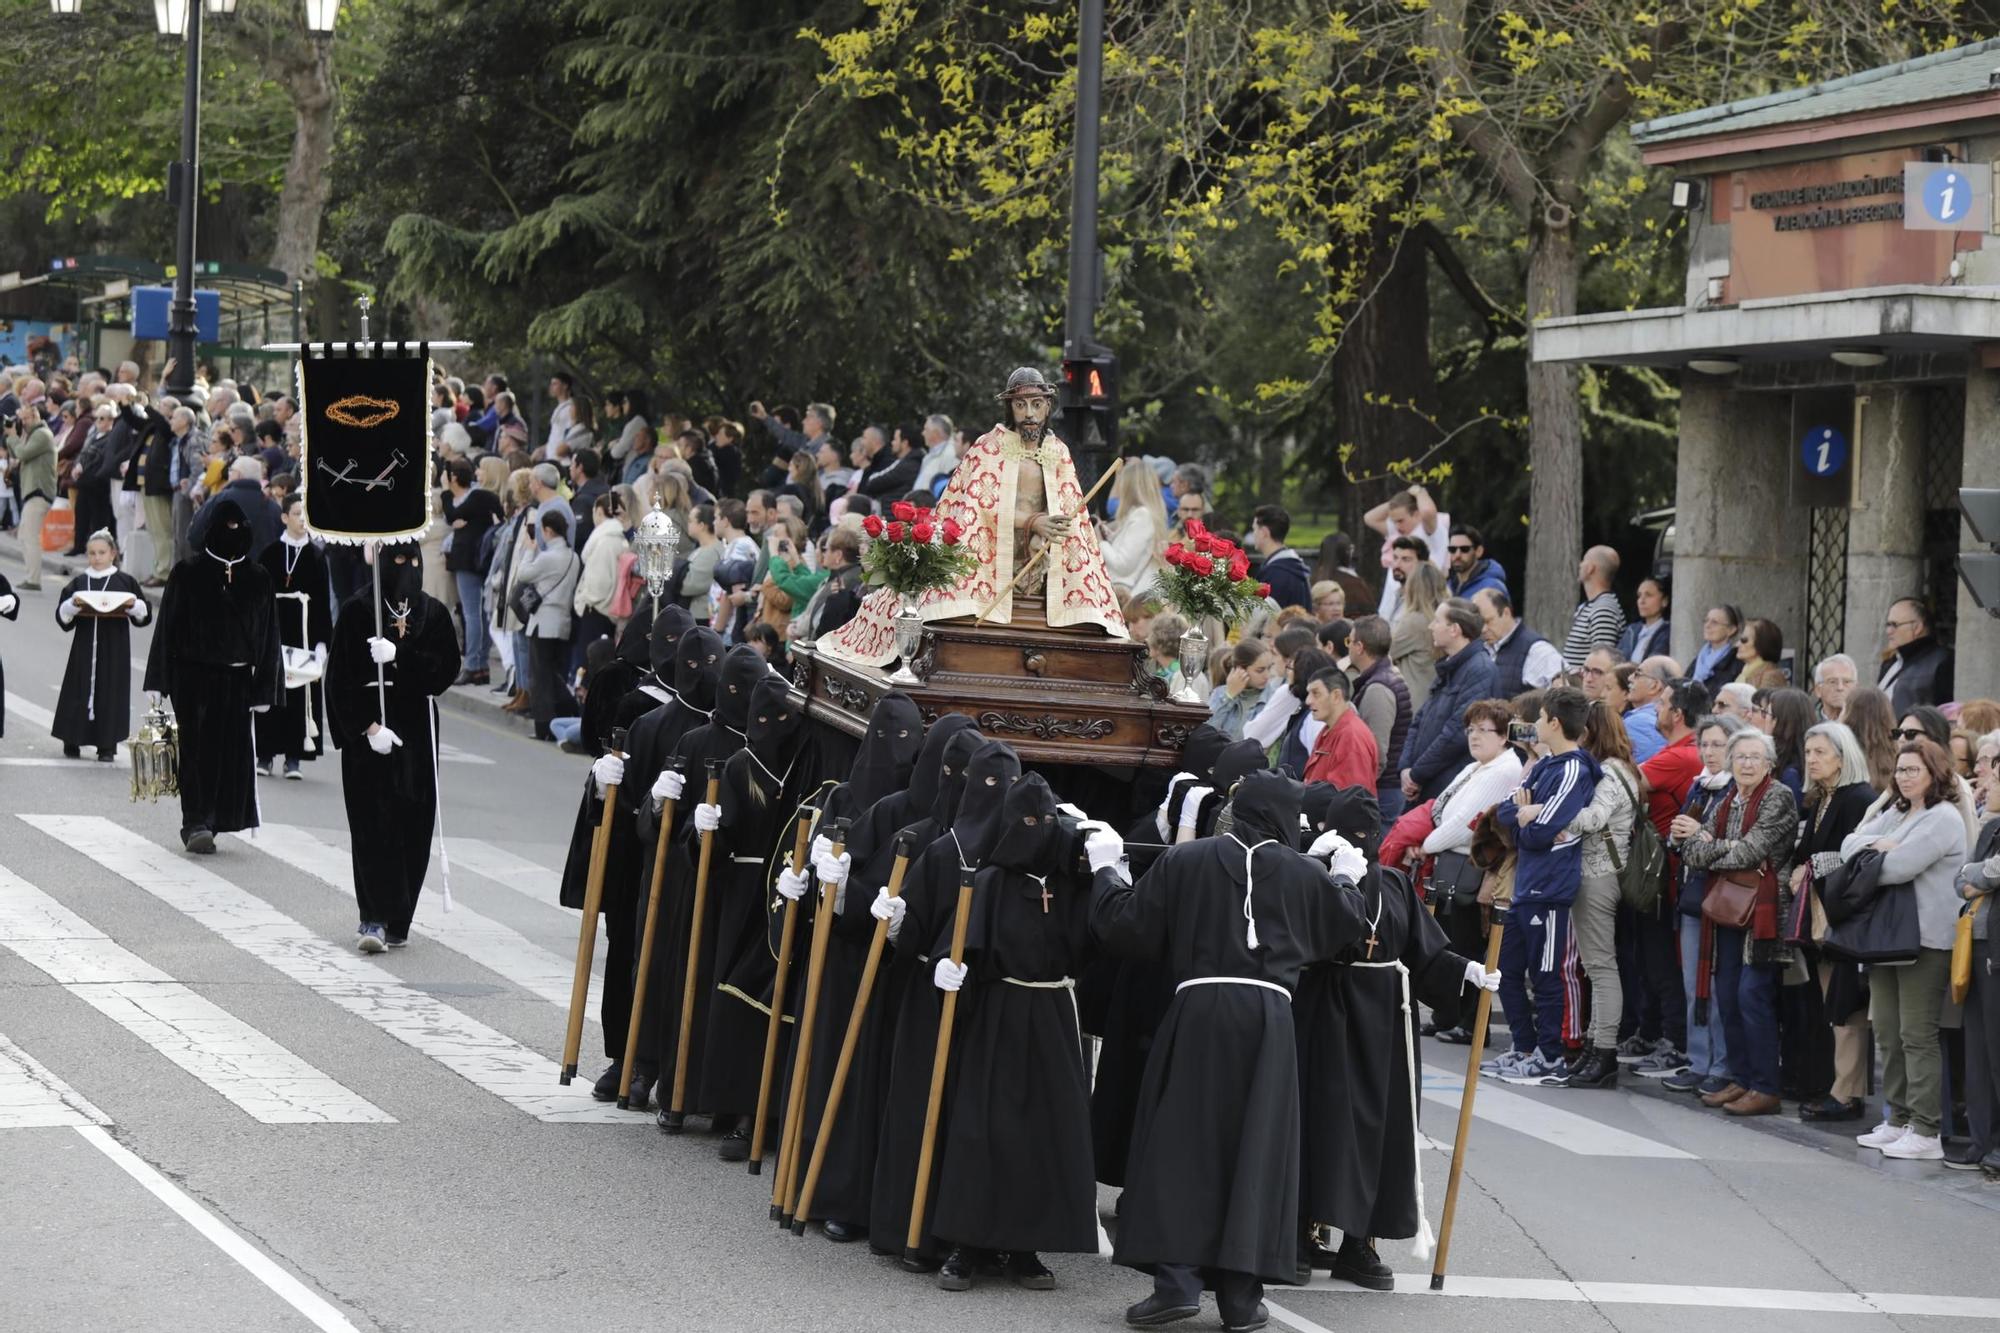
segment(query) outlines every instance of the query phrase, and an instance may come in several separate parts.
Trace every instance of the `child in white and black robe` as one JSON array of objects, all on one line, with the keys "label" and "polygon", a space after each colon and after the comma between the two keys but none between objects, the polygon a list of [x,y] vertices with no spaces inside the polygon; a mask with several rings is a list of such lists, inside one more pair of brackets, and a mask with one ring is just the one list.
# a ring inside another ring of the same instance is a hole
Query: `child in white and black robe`
[{"label": "child in white and black robe", "polygon": [[1292,993],[1306,964],[1335,955],[1365,933],[1352,876],[1335,877],[1296,850],[1303,789],[1280,773],[1255,772],[1242,779],[1230,801],[1228,833],[1175,846],[1132,886],[1117,869],[1123,840],[1100,825],[1085,843],[1095,874],[1091,918],[1098,941],[1113,952],[1164,958],[1177,991],[1151,1047],[1135,1118],[1114,1260],[1155,1274],[1155,1294],[1126,1312],[1130,1323],[1158,1323],[1194,1314],[1204,1286],[1215,1288],[1225,1326],[1256,1326],[1264,1281],[1296,1281],[1300,1114]]},{"label": "child in white and black robe", "polygon": [[[422,590],[421,554],[415,541],[380,545],[383,635],[375,638],[374,589],[369,585],[349,599],[336,623],[326,679],[331,734],[342,755],[342,788],[349,825],[359,920],[356,945],[366,954],[405,945],[427,869],[438,804],[438,725],[435,698],[452,685],[460,666],[455,628],[449,610]],[[378,663],[385,688],[378,691]]]},{"label": "child in white and black robe", "polygon": [[[257,558],[273,582],[276,615],[282,647],[314,653],[323,674],[333,633],[330,578],[326,554],[305,530],[301,498],[295,493],[284,502],[284,532]],[[284,777],[302,780],[301,761],[316,760],[325,750],[324,674],[320,680],[287,687],[276,706],[256,717],[256,745],[259,773],[268,776],[277,755],[285,756]]]},{"label": "child in white and black robe", "polygon": [[936,984],[960,991],[949,1077],[932,1232],[951,1248],[939,1273],[941,1288],[966,1290],[982,1264],[1004,1254],[1005,1274],[1022,1287],[1047,1290],[1055,1282],[1036,1252],[1097,1253],[1098,1239],[1087,1070],[1083,1064],[1073,977],[1089,949],[1088,885],[1074,873],[1078,847],[1058,819],[1056,797],[1039,774],[1026,774],[1008,790],[1002,802],[1001,830],[975,880],[963,967],[951,965],[949,930],[934,944]]},{"label": "child in white and black robe", "polygon": [[[139,581],[115,566],[116,543],[109,531],[91,533],[85,548],[89,566],[66,583],[56,604],[57,623],[73,636],[51,729],[67,757],[78,758],[83,744],[95,747],[97,761],[109,763],[130,732],[131,626],[145,624],[152,610]],[[120,610],[104,616],[77,600],[81,593],[127,594],[133,599]]]},{"label": "child in white and black robe", "polygon": [[192,555],[175,565],[164,592],[150,646],[144,688],[172,699],[179,737],[178,778],[184,847],[195,854],[213,854],[216,834],[256,827],[260,823],[255,785],[253,712],[274,706],[283,691],[283,677],[271,579],[250,557],[255,534],[235,498],[223,493],[204,506],[188,529]]},{"label": "child in white and black robe", "polygon": [[[4,575],[0,573],[0,619],[14,620],[18,617],[19,607],[18,595],[13,592],[11,585]],[[0,664],[0,738],[4,738],[5,731],[4,680],[4,666]]]}]

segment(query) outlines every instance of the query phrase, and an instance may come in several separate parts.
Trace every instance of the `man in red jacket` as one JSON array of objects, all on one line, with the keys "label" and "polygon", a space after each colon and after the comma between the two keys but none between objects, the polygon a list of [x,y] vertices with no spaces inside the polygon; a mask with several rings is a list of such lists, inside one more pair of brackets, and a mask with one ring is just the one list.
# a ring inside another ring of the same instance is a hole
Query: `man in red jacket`
[{"label": "man in red jacket", "polygon": [[[1678,863],[1670,856],[1664,884],[1655,909],[1633,915],[1633,946],[1642,998],[1640,1009],[1642,1031],[1657,1024],[1660,1045],[1630,1068],[1641,1077],[1667,1078],[1688,1067],[1686,988],[1678,960],[1679,919],[1672,890],[1678,882]],[[1665,746],[1639,768],[1648,786],[1648,815],[1663,842],[1668,842],[1669,827],[1703,769],[1694,728],[1711,704],[1707,687],[1700,682],[1676,677],[1655,701],[1655,717]]]},{"label": "man in red jacket", "polygon": [[1359,786],[1372,792],[1380,766],[1379,751],[1372,732],[1353,707],[1349,698],[1350,685],[1346,675],[1333,667],[1317,672],[1308,683],[1305,702],[1313,717],[1323,725],[1305,767],[1304,782],[1325,782],[1339,788]]}]

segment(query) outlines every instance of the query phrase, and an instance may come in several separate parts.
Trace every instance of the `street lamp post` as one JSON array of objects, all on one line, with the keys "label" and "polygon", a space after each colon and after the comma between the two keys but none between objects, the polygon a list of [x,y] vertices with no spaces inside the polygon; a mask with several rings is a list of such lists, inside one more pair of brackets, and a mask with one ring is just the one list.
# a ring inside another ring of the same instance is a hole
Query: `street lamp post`
[{"label": "street lamp post", "polygon": [[[170,307],[168,348],[174,371],[165,392],[184,400],[192,391],[196,371],[198,333],[194,287],[196,236],[196,205],[198,201],[202,26],[204,12],[226,19],[235,16],[239,0],[153,0],[157,30],[162,38],[184,37],[186,53],[181,155],[169,170],[169,194],[178,209],[174,298]],[[340,0],[304,0],[306,26],[316,41],[329,39],[336,23]],[[74,18],[80,13],[82,0],[50,0],[52,13],[61,18]]]}]

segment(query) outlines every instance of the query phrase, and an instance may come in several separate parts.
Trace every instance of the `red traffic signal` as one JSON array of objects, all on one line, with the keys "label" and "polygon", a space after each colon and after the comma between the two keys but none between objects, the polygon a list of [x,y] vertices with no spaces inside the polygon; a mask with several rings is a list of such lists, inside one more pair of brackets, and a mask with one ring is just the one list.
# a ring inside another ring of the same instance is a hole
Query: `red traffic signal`
[{"label": "red traffic signal", "polygon": [[1063,364],[1063,374],[1069,400],[1073,405],[1107,403],[1115,399],[1117,362],[1115,356],[1106,354],[1094,357],[1066,359]]}]

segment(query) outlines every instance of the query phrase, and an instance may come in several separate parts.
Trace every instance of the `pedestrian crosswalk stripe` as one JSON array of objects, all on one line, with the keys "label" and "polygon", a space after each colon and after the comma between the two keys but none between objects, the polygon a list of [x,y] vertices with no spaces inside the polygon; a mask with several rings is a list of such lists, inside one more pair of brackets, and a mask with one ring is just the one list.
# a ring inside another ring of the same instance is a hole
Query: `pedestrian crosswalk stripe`
[{"label": "pedestrian crosswalk stripe", "polygon": [[261,1032],[116,943],[49,895],[0,865],[0,943],[258,1121],[270,1124],[329,1123],[393,1123],[395,1119]]},{"label": "pedestrian crosswalk stripe", "polygon": [[634,1124],[631,1114],[591,1100],[588,1083],[558,1084],[558,1065],[502,1033],[397,980],[393,974],[353,952],[349,946],[333,944],[244,889],[102,816],[23,814],[18,817],[156,897],[267,965],[539,1120]]},{"label": "pedestrian crosswalk stripe", "polygon": [[446,850],[454,866],[461,866],[486,879],[512,889],[538,902],[553,905],[558,901],[561,872],[515,854],[484,840],[447,836],[444,840]]},{"label": "pedestrian crosswalk stripe", "polygon": [[10,718],[16,717],[46,733],[53,726],[54,716],[53,711],[34,703],[11,691],[7,691],[5,695],[6,711]]},{"label": "pedestrian crosswalk stripe", "polygon": [[[574,978],[574,956],[565,958],[527,939],[516,931],[467,907],[462,876],[453,912],[442,912],[441,896],[428,891],[420,896],[412,928],[567,1012]],[[355,891],[349,850],[325,841],[311,830],[288,824],[262,824],[254,841],[238,835],[245,845],[265,852],[353,901]],[[586,1015],[597,1015],[601,1001],[602,977],[593,971]]]},{"label": "pedestrian crosswalk stripe", "polygon": [[62,1127],[111,1124],[111,1119],[0,1032],[0,1129]]},{"label": "pedestrian crosswalk stripe", "polygon": [[[1696,1155],[1496,1086],[1489,1080],[1479,1087],[1474,1104],[1474,1117],[1539,1140],[1569,1152],[1585,1156],[1696,1160]],[[1457,1109],[1461,1100],[1465,1073],[1424,1065],[1423,1095],[1426,1100]]]},{"label": "pedestrian crosswalk stripe", "polygon": [[[1733,1287],[1449,1275],[1442,1293],[1429,1291],[1429,1274],[1399,1273],[1394,1280],[1396,1297],[1488,1299],[1619,1305],[1710,1307],[1744,1310],[1960,1318],[2000,1321],[2000,1298],[1901,1293],[1794,1290]],[[1344,1293],[1372,1300],[1383,1299],[1342,1281],[1318,1275],[1305,1290],[1317,1293]],[[1283,1321],[1306,1333],[1317,1326],[1294,1316]]]},{"label": "pedestrian crosswalk stripe", "polygon": [[488,757],[458,747],[448,742],[439,741],[439,757],[441,762],[462,764],[476,766],[492,766],[495,761]]}]

